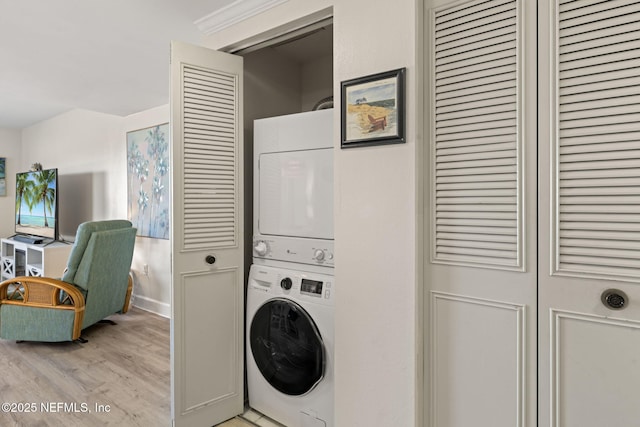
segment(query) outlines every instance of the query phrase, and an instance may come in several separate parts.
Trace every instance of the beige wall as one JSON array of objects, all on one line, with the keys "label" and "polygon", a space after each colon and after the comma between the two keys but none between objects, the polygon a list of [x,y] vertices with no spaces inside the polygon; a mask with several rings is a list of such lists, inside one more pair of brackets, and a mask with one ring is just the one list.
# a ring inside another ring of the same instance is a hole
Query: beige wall
[{"label": "beige wall", "polygon": [[[416,142],[416,67],[417,13],[415,0],[399,0],[390,7],[376,7],[366,0],[348,0],[320,1],[291,0],[281,5],[211,36],[205,42],[206,46],[216,49],[224,48],[332,6],[334,19],[333,95],[337,105],[340,98],[340,81],[407,66],[407,144],[340,150],[340,126],[334,127],[335,164],[336,324],[335,376],[336,380],[336,426],[413,426],[419,422],[421,361],[421,345],[418,341],[419,307],[416,250],[418,246],[417,160],[419,152]],[[335,122],[340,123],[339,108],[335,108]]]}]

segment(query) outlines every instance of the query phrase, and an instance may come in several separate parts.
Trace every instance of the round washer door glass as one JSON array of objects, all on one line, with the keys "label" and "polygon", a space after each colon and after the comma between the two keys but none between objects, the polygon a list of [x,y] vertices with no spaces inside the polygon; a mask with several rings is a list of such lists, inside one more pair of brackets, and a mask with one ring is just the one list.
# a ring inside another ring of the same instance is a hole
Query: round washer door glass
[{"label": "round washer door glass", "polygon": [[307,312],[299,305],[293,301],[281,299],[274,299],[268,301],[258,309],[252,320],[250,328],[250,343],[252,354],[258,368],[264,377],[274,388],[288,395],[302,395],[312,390],[315,386],[324,376],[325,362],[324,345],[317,327]]}]

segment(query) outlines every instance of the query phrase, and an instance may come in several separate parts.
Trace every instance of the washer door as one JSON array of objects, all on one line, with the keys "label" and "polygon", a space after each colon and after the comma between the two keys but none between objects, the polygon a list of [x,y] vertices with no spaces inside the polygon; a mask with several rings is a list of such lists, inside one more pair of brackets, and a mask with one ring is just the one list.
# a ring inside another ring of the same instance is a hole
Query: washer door
[{"label": "washer door", "polygon": [[325,351],[321,336],[314,322],[307,312],[299,305],[293,301],[282,299],[273,299],[268,301],[258,309],[252,320],[250,328],[250,343],[252,354],[258,368],[266,380],[276,389],[285,394],[296,396],[305,394],[312,390],[323,378],[325,366]]}]

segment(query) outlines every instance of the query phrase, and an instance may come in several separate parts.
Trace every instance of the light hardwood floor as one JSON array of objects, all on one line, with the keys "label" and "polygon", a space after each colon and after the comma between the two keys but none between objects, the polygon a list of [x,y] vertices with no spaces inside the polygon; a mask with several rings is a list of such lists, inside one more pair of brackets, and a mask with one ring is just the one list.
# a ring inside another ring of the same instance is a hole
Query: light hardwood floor
[{"label": "light hardwood floor", "polygon": [[[118,325],[98,324],[86,329],[82,336],[90,341],[86,343],[37,343],[0,340],[0,403],[13,404],[10,408],[21,412],[6,412],[6,404],[0,413],[0,426],[105,426],[114,425],[130,427],[170,426],[170,389],[169,320],[133,307],[127,314],[110,316]],[[28,414],[25,409],[36,409]]]}]

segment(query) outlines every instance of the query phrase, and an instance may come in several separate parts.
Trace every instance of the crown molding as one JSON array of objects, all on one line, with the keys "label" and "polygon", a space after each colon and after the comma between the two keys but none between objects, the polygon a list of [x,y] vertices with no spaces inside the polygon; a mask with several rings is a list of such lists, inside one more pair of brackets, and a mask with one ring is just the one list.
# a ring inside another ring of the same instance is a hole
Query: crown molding
[{"label": "crown molding", "polygon": [[220,31],[225,28],[286,2],[287,0],[236,0],[235,2],[199,19],[194,22],[198,29],[206,35],[210,35]]}]

